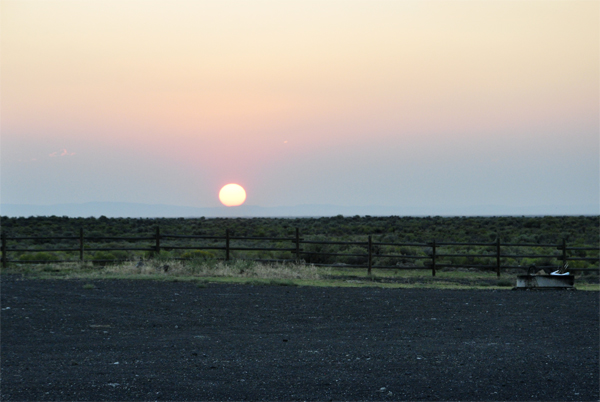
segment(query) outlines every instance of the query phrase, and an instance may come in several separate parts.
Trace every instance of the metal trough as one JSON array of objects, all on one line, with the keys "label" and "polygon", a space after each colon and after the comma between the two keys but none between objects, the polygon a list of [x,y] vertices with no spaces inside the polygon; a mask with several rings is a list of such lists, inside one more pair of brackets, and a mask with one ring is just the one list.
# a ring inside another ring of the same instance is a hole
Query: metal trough
[{"label": "metal trough", "polygon": [[574,283],[574,275],[519,275],[517,278],[517,285],[515,289],[573,289]]}]

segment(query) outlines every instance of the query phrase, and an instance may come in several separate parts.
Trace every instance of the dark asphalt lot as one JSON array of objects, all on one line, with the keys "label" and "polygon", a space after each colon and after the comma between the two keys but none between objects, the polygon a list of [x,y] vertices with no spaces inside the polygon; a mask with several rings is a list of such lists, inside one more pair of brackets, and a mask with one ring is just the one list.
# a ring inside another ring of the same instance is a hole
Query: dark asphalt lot
[{"label": "dark asphalt lot", "polygon": [[[599,400],[599,296],[597,292],[570,291],[480,291],[286,287],[282,286],[212,285],[203,288],[185,282],[123,281],[34,280],[4,275],[1,286],[1,396],[3,401],[26,400],[497,400]],[[93,282],[93,290],[83,286]]]}]

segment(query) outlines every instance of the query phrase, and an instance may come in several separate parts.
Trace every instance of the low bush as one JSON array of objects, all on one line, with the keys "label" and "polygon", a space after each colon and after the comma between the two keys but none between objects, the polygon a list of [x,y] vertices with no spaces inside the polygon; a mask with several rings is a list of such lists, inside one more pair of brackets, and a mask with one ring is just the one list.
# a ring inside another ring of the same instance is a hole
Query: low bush
[{"label": "low bush", "polygon": [[215,259],[216,257],[214,253],[204,250],[190,250],[192,251],[187,251],[181,255],[181,258],[188,259],[197,259],[205,261],[211,259]]},{"label": "low bush", "polygon": [[114,252],[101,251],[97,251],[92,258],[92,261],[93,265],[104,266],[108,264],[108,263],[117,259],[113,253]]},{"label": "low bush", "polygon": [[46,261],[51,262],[60,260],[58,256],[50,252],[36,252],[34,253],[26,253],[22,254],[19,258],[20,261]]},{"label": "low bush", "polygon": [[127,251],[121,250],[113,250],[115,251],[111,251],[111,252],[115,258],[116,259],[121,260],[125,260],[129,258]]}]

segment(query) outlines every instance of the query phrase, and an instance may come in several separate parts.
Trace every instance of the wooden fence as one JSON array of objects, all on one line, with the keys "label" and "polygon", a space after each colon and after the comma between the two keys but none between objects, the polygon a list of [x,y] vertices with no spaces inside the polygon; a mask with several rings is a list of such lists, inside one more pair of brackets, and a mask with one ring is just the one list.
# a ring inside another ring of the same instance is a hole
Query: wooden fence
[{"label": "wooden fence", "polygon": [[[413,270],[418,269],[431,270],[432,275],[436,276],[436,270],[442,268],[475,268],[485,270],[494,270],[499,277],[502,269],[529,269],[529,266],[502,264],[502,260],[531,258],[556,260],[558,265],[538,266],[537,269],[546,268],[556,269],[566,266],[569,261],[586,261],[598,263],[599,257],[582,257],[570,255],[574,251],[600,251],[599,246],[577,246],[569,247],[564,239],[560,244],[502,243],[499,238],[490,243],[478,243],[433,241],[418,243],[400,243],[374,242],[370,235],[362,242],[356,241],[350,242],[340,241],[306,240],[300,236],[300,231],[296,229],[294,237],[244,237],[232,236],[228,229],[223,236],[161,234],[160,228],[156,227],[154,236],[140,237],[86,237],[82,228],[78,236],[62,237],[11,237],[1,234],[2,267],[6,268],[9,263],[34,263],[85,262],[85,253],[95,251],[148,251],[154,256],[159,256],[162,250],[222,250],[226,261],[231,260],[231,251],[257,251],[290,252],[296,258],[275,260],[255,259],[257,261],[299,262],[306,261],[316,266],[356,268],[367,268],[369,275],[373,269]],[[12,260],[8,258],[9,253],[48,252],[65,252],[79,252],[79,259],[51,261],[43,260]],[[31,240],[38,242],[60,240],[75,240],[78,247],[66,248],[9,248],[7,243]],[[365,252],[360,254],[305,251],[300,245],[318,245],[355,246],[364,248]],[[106,240],[131,242],[150,241],[149,247],[85,247],[86,242],[93,243]],[[357,264],[343,264],[339,263],[329,264],[309,262],[314,256],[339,257],[356,257],[364,259],[367,263]],[[502,247],[530,247],[558,250],[559,254],[502,254]],[[481,246],[494,249],[487,254],[443,253],[444,247],[474,247]],[[289,242],[291,247],[245,247],[230,244],[233,241]],[[382,246],[423,248],[421,254],[381,254],[378,249]],[[423,266],[377,265],[375,259],[389,258],[407,261],[426,260]],[[161,244],[162,240],[166,241],[170,239],[197,241],[216,241],[221,243],[216,245],[192,244],[186,246]],[[470,264],[447,262],[459,258],[484,258],[495,261],[491,264]],[[598,272],[600,267],[584,268],[568,268],[572,272],[591,271]],[[93,260],[97,262],[114,262],[118,260]]]}]

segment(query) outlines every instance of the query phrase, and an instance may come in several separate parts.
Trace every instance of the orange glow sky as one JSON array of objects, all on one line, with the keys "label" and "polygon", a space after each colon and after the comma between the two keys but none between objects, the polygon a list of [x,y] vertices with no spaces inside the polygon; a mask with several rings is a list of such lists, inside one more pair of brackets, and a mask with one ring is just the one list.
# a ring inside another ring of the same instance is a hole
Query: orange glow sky
[{"label": "orange glow sky", "polygon": [[185,1],[1,1],[1,54],[2,203],[43,204],[98,201],[159,203],[205,207],[220,205],[216,194],[224,183],[241,183],[248,192],[247,204],[265,206],[307,204],[367,205],[469,205],[474,204],[547,205],[599,204],[599,103],[600,3],[596,1]]}]

